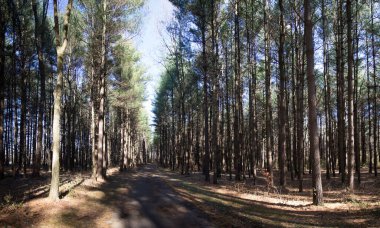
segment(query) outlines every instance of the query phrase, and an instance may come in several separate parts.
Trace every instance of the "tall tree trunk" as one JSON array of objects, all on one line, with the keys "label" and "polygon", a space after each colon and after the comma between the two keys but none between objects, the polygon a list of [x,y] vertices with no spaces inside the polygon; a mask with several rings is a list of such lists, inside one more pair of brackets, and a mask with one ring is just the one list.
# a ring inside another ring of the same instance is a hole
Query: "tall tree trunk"
[{"label": "tall tree trunk", "polygon": [[26,176],[27,156],[26,157],[27,152],[26,147],[26,140],[27,130],[26,132],[27,124],[27,92],[26,85],[27,81],[26,68],[26,58],[24,50],[24,41],[22,25],[20,19],[18,24],[19,36],[19,48],[21,59],[21,73],[20,71],[21,77],[21,109],[20,132],[20,137],[19,150],[20,154],[19,159],[19,164],[18,169],[20,173],[22,167],[23,169],[24,176]]},{"label": "tall tree trunk", "polygon": [[[360,140],[361,129],[362,131],[361,124],[361,118],[359,118],[359,109],[361,104],[362,104],[359,100],[359,77],[358,79],[359,73],[359,36],[358,32],[359,14],[359,4],[358,0],[355,0],[355,40],[354,51],[355,55],[354,66],[354,107],[353,106],[354,111],[353,115],[354,121],[354,135],[354,141],[355,163],[355,168],[357,175],[359,185],[361,181],[360,164],[360,149],[366,147],[359,144],[363,141]],[[363,136],[364,140],[363,142],[365,145],[365,132]]]},{"label": "tall tree trunk", "polygon": [[332,140],[330,131],[331,131],[330,127],[331,123],[330,114],[330,79],[328,67],[329,66],[328,55],[329,55],[328,51],[328,47],[326,33],[326,13],[325,15],[326,7],[325,2],[326,1],[322,0],[322,23],[323,45],[323,63],[324,85],[324,91],[325,125],[326,137],[325,150],[325,154],[326,162],[325,160],[326,168],[326,179],[330,179],[330,155],[332,152]]},{"label": "tall tree trunk", "polygon": [[284,9],[282,0],[278,0],[279,7],[280,11],[280,36],[278,53],[279,59],[279,87],[279,109],[278,113],[279,123],[279,136],[278,140],[279,146],[278,145],[279,154],[279,158],[280,180],[280,186],[285,186],[286,184],[285,170],[286,154],[286,131],[285,126],[286,122],[285,117],[286,117],[285,100],[285,88],[286,80],[285,76],[284,55],[284,41],[285,37],[284,22],[284,17],[283,15]]},{"label": "tall tree trunk", "polygon": [[295,47],[296,63],[297,67],[296,68],[297,84],[296,82],[297,112],[297,127],[296,131],[297,143],[297,159],[299,188],[299,192],[303,192],[303,185],[304,163],[304,104],[304,62],[303,45],[301,45],[302,42],[300,37],[301,19],[298,15],[297,17],[295,27],[295,31],[296,49]]},{"label": "tall tree trunk", "polygon": [[[298,153],[297,146],[298,142],[297,135],[297,120],[298,116],[297,113],[297,109],[296,94],[298,90],[296,87],[296,68],[295,64],[297,63],[296,55],[297,56],[296,50],[298,50],[294,47],[299,44],[297,44],[296,36],[295,32],[292,32],[291,40],[292,40],[291,44],[292,50],[292,61],[291,72],[292,78],[291,77],[292,92],[292,103],[293,125],[292,152],[292,156],[293,170],[295,175],[298,176],[298,170],[299,172],[298,163]],[[295,27],[292,22],[292,27],[291,31],[293,31],[293,26]],[[292,19],[295,20],[294,16]]]},{"label": "tall tree trunk", "polygon": [[[247,54],[248,70],[249,80],[248,85],[249,89],[248,93],[249,97],[249,128],[248,139],[249,141],[248,146],[250,172],[249,174],[252,174],[254,183],[255,185],[256,175],[256,155],[257,151],[256,130],[256,116],[255,112],[256,108],[254,106],[255,101],[256,85],[256,60],[255,58],[256,54],[253,50],[254,59],[252,64],[252,51],[255,47],[255,39],[252,34],[254,30],[253,19],[249,17],[249,11],[250,10],[246,10],[246,20],[249,20],[247,27],[246,25],[246,30]],[[248,9],[248,1],[246,0],[245,3],[247,9]],[[254,7],[252,0],[250,2],[251,7]],[[255,12],[253,8],[251,8],[251,12]],[[253,40],[253,46],[251,41]]]},{"label": "tall tree trunk", "polygon": [[376,177],[377,175],[377,162],[379,158],[378,159],[377,150],[377,140],[378,142],[377,136],[378,132],[377,125],[378,125],[377,118],[377,95],[376,64],[376,57],[375,44],[375,40],[374,35],[375,37],[374,17],[375,17],[373,9],[373,4],[374,6],[373,0],[371,0],[370,6],[371,16],[371,44],[372,54],[373,80],[374,97],[373,98],[373,147],[374,155],[373,153],[374,165],[374,172]]},{"label": "tall tree trunk", "polygon": [[353,191],[354,187],[354,132],[353,107],[354,104],[353,99],[353,70],[352,72],[353,64],[352,38],[351,30],[352,30],[351,2],[352,0],[347,0],[346,3],[347,25],[347,37],[348,53],[347,57],[348,67],[348,92],[347,90],[348,96],[348,153],[348,186],[349,190]]},{"label": "tall tree trunk", "polygon": [[229,174],[229,178],[231,181],[232,177],[232,164],[231,166],[232,161],[232,157],[231,150],[232,152],[231,145],[231,124],[230,105],[229,86],[229,82],[228,53],[228,44],[226,40],[224,49],[225,59],[225,87],[226,93],[225,97],[226,115],[226,142],[225,151],[227,167],[227,170]]},{"label": "tall tree trunk", "polygon": [[209,182],[210,178],[209,173],[209,165],[210,161],[209,148],[209,121],[208,100],[208,65],[206,53],[206,13],[204,8],[202,11],[202,19],[201,17],[202,23],[201,29],[202,43],[202,55],[203,61],[202,65],[203,71],[203,79],[204,101],[204,148],[205,154],[204,152],[203,166],[203,170],[205,177],[205,181]]},{"label": "tall tree trunk", "polygon": [[100,69],[101,69],[100,73],[99,90],[99,99],[98,122],[98,132],[97,151],[98,155],[97,164],[97,171],[96,180],[102,180],[106,177],[105,173],[106,171],[103,166],[104,152],[104,137],[105,103],[105,78],[107,73],[106,70],[106,24],[107,0],[103,0],[103,19],[102,24],[103,22],[102,29],[102,56]]},{"label": "tall tree trunk", "polygon": [[272,186],[273,184],[272,156],[272,152],[273,146],[271,141],[272,137],[272,115],[271,108],[272,110],[271,101],[271,90],[270,85],[271,81],[270,68],[271,68],[270,64],[271,60],[270,51],[270,47],[268,21],[268,0],[264,0],[264,20],[265,54],[265,92],[266,98],[265,96],[266,102],[265,100],[266,106],[265,104],[266,128],[265,140],[266,142],[266,149],[267,169],[269,176],[269,185]]},{"label": "tall tree trunk", "polygon": [[369,53],[368,36],[368,32],[366,32],[366,66],[367,86],[367,98],[368,126],[368,144],[369,158],[369,162],[368,166],[370,175],[372,172],[372,157],[373,153],[372,148],[372,124],[371,111],[370,92],[370,82],[369,63]]},{"label": "tall tree trunk", "polygon": [[339,170],[341,174],[341,179],[342,183],[345,183],[346,175],[346,154],[345,119],[344,121],[345,115],[345,105],[344,94],[345,88],[344,83],[345,85],[344,74],[344,63],[343,58],[344,54],[343,35],[343,18],[342,14],[343,8],[343,0],[338,0],[338,30],[337,57],[336,55],[338,81],[337,82],[337,97],[338,125],[337,129],[338,133],[338,140],[339,162]]},{"label": "tall tree trunk", "polygon": [[57,0],[54,0],[54,21],[55,39],[57,55],[57,82],[56,86],[54,90],[54,105],[53,128],[53,144],[52,149],[53,153],[52,164],[52,174],[51,185],[49,195],[50,200],[59,200],[59,176],[60,166],[59,162],[60,152],[60,141],[61,136],[60,133],[61,105],[63,81],[63,59],[67,45],[68,41],[68,33],[69,23],[73,2],[73,0],[68,0],[66,11],[64,18],[63,31],[63,41],[61,44],[59,29],[58,9],[58,5]]},{"label": "tall tree trunk", "polygon": [[240,11],[239,6],[240,8],[239,0],[236,0],[234,8],[235,13],[234,18],[235,16],[234,22],[235,32],[234,36],[235,42],[235,68],[234,66],[235,74],[235,97],[236,103],[235,101],[234,124],[234,140],[235,176],[235,180],[240,181],[241,179],[241,169],[242,171],[241,162],[241,146],[243,138],[241,133],[242,131],[240,124],[242,120],[242,110],[241,89],[240,54],[240,27],[239,23]]},{"label": "tall tree trunk", "polygon": [[309,130],[310,152],[313,157],[312,175],[313,183],[313,205],[319,205],[323,203],[323,197],[321,176],[320,163],[320,157],[319,144],[318,133],[317,114],[316,105],[317,107],[316,90],[316,85],[314,73],[314,50],[313,33],[312,14],[312,10],[311,5],[309,0],[304,0],[304,8],[305,38],[306,52],[307,68],[308,94],[309,116]]},{"label": "tall tree trunk", "polygon": [[215,29],[216,17],[217,17],[215,9],[215,1],[211,0],[211,28],[212,50],[212,61],[213,65],[212,76],[212,83],[213,87],[212,94],[212,136],[213,158],[213,184],[217,184],[219,155],[218,133],[219,111],[219,92],[218,69],[218,62],[217,57],[218,53],[216,51],[216,34]]},{"label": "tall tree trunk", "polygon": [[[12,72],[15,76],[12,82],[13,84],[13,94],[14,114],[13,112],[14,120],[13,119],[14,127],[14,132],[13,139],[14,137],[14,142],[13,147],[14,145],[13,152],[14,156],[13,159],[13,163],[12,161],[13,166],[14,176],[17,176],[19,173],[18,167],[16,167],[18,163],[18,159],[19,155],[18,150],[18,142],[19,128],[18,119],[17,90],[17,85],[16,64],[16,59],[15,61],[16,55],[16,45],[14,44],[13,43],[12,58],[13,63],[12,66],[13,67]],[[15,42],[15,38],[16,34],[14,30],[13,32],[13,42]]]}]

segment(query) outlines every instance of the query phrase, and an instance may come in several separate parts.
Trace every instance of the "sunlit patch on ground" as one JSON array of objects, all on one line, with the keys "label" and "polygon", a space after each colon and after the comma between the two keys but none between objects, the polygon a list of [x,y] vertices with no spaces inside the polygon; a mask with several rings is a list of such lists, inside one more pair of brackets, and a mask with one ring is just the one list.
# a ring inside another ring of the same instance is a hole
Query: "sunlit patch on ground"
[{"label": "sunlit patch on ground", "polygon": [[[312,226],[380,226],[380,223],[377,216],[380,211],[380,207],[378,189],[370,188],[361,185],[354,194],[346,191],[339,183],[339,179],[333,179],[326,183],[325,196],[325,204],[322,206],[315,206],[311,205],[312,197],[310,187],[310,179],[307,175],[304,180],[305,191],[299,194],[297,186],[298,180],[292,181],[288,179],[288,186],[283,192],[281,188],[275,188],[268,189],[265,182],[261,181],[256,181],[260,184],[253,185],[251,180],[247,179],[241,182],[236,182],[232,180],[228,180],[228,176],[223,176],[219,181],[218,185],[208,184],[204,182],[204,176],[199,173],[195,173],[190,176],[183,176],[165,169],[161,169],[167,182],[180,193],[183,198],[195,204],[200,208],[211,216],[212,220],[217,222],[218,226],[224,227],[237,226],[249,226],[253,224],[258,227],[263,226],[303,227]],[[363,175],[365,178],[370,178],[373,183],[379,180]]]}]

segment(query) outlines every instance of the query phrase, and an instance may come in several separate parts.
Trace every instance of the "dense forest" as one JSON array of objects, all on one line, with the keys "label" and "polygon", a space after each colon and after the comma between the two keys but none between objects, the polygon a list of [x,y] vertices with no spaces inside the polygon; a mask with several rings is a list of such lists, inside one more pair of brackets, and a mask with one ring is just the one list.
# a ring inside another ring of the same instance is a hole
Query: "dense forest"
[{"label": "dense forest", "polygon": [[1,99],[1,107],[0,176],[4,177],[5,173],[15,176],[28,175],[39,176],[41,169],[52,169],[52,181],[51,196],[58,199],[59,170],[72,170],[92,169],[94,179],[103,179],[108,166],[119,165],[121,169],[140,163],[147,158],[146,152],[150,135],[147,116],[142,106],[146,78],[143,67],[139,61],[139,55],[135,50],[130,39],[138,30],[142,0],[130,1],[108,0],[103,2],[100,8],[97,1],[68,1],[66,6],[60,6],[56,0],[52,2],[45,1],[1,1],[1,8]]},{"label": "dense forest", "polygon": [[149,98],[147,88],[150,79],[135,40],[139,35],[146,12],[144,7],[156,0],[0,0],[0,225],[22,227],[28,226],[67,227],[200,227],[355,226],[380,225],[376,218],[379,214],[380,182],[377,176],[380,157],[379,79],[380,45],[380,3],[374,0],[261,0],[158,0],[173,6],[173,14],[161,42],[168,53],[160,61],[163,67],[153,100],[152,114],[144,104]]},{"label": "dense forest", "polygon": [[[207,182],[212,172],[212,181],[215,185],[223,173],[227,173],[230,179],[240,180],[256,176],[257,170],[265,168],[271,185],[286,186],[286,175],[299,182],[299,191],[303,192],[303,175],[308,172],[313,174],[314,204],[323,203],[321,177],[321,170],[325,170],[323,178],[340,175],[342,182],[351,190],[361,182],[361,167],[377,176],[377,167],[380,156],[379,149],[378,94],[377,87],[379,75],[376,67],[379,60],[380,9],[378,3],[346,0],[328,1],[265,1],[246,0],[225,2],[216,0],[182,1],[172,0],[173,4],[177,7],[175,19],[169,27],[173,43],[170,47],[170,55],[166,62],[166,71],[162,77],[155,104],[155,134],[154,143],[160,165],[174,169],[179,169],[182,174],[188,174],[195,170],[202,171]],[[273,178],[273,171],[279,169],[279,180]]]}]

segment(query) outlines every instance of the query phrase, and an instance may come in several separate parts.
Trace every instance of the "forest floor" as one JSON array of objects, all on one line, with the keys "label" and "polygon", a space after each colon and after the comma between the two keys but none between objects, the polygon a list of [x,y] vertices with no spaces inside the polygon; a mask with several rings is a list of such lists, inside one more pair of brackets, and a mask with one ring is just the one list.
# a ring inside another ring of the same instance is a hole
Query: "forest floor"
[{"label": "forest floor", "polygon": [[[60,193],[63,198],[57,202],[52,202],[46,199],[48,188],[49,178],[42,177],[37,179],[7,179],[0,182],[0,192],[3,196],[3,200],[0,215],[0,227],[182,227],[213,227],[205,213],[184,199],[170,187],[160,175],[156,165],[147,165],[124,172],[119,172],[116,168],[108,170],[108,177],[106,182],[100,183],[94,183],[90,178],[89,174],[61,174],[62,184]],[[11,182],[8,188],[5,182]],[[23,190],[25,196],[20,196]]]},{"label": "forest floor", "polygon": [[324,180],[324,188],[325,204],[321,206],[311,206],[311,187],[310,175],[305,175],[304,186],[306,190],[302,193],[298,193],[298,181],[287,180],[287,189],[269,188],[266,183],[265,173],[258,172],[255,186],[251,177],[241,182],[230,181],[228,176],[222,176],[217,185],[204,183],[204,176],[197,172],[187,176],[150,164],[136,169],[120,173],[116,168],[108,170],[108,178],[106,182],[100,183],[94,183],[90,178],[90,173],[62,173],[60,191],[62,198],[59,202],[52,202],[46,199],[50,179],[46,173],[39,178],[7,178],[0,181],[0,226],[15,227],[181,227],[305,227],[309,226],[350,227],[380,227],[380,181],[372,176],[363,173],[363,180],[361,186],[355,190],[354,194],[348,193],[340,183],[339,176],[328,181]]},{"label": "forest floor", "polygon": [[[189,175],[181,175],[166,169],[161,169],[163,176],[172,187],[184,198],[198,206],[202,211],[206,212],[213,223],[218,227],[380,227],[380,179],[368,174],[368,170],[363,170],[361,185],[355,189],[354,193],[349,193],[341,182],[339,174],[327,181],[323,173],[324,206],[312,206],[311,174],[304,175],[304,190],[301,194],[298,190],[298,180],[287,179],[287,188],[273,187],[268,187],[265,172],[258,172],[255,183],[251,177],[239,182],[229,180],[229,175],[224,175],[219,179],[217,185],[205,183],[202,173],[193,173]],[[274,185],[279,184],[278,172],[275,172]]]}]

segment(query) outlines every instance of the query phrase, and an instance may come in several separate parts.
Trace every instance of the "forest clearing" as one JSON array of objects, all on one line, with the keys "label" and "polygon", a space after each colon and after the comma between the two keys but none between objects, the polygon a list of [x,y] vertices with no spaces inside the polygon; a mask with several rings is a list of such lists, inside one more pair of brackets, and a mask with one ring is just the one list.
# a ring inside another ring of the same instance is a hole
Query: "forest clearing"
[{"label": "forest clearing", "polygon": [[375,0],[33,0],[0,0],[0,226],[13,227],[380,227],[380,180],[378,176],[380,157],[379,65],[380,59],[380,2]]}]

